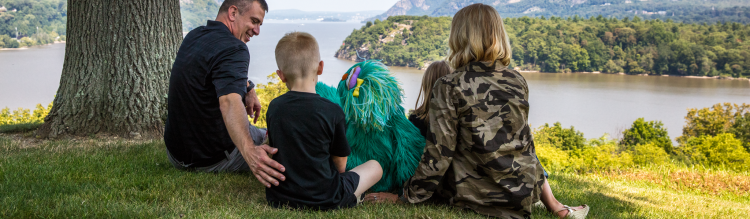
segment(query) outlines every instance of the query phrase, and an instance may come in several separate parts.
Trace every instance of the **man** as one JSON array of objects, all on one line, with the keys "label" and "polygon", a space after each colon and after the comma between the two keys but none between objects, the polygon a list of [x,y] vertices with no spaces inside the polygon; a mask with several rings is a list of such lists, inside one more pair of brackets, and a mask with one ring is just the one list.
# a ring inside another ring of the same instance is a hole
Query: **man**
[{"label": "man", "polygon": [[174,63],[170,80],[168,100],[168,115],[164,136],[169,160],[178,169],[208,172],[240,172],[249,170],[253,172],[257,179],[267,187],[278,184],[278,180],[284,180],[284,167],[270,158],[268,154],[275,154],[277,149],[261,144],[266,132],[250,125],[246,115],[253,115],[256,122],[260,112],[260,104],[251,83],[247,78],[250,57],[246,44],[252,36],[259,35],[264,16],[268,9],[265,0],[225,0],[221,6],[216,21],[208,21],[206,26],[199,27],[191,31],[185,36]]}]

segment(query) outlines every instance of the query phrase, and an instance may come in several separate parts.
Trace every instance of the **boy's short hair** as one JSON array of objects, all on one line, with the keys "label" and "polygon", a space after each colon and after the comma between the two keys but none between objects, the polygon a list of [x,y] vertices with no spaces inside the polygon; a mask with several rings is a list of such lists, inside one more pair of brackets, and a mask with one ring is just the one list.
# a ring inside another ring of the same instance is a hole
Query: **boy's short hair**
[{"label": "boy's short hair", "polygon": [[275,56],[278,68],[284,73],[285,78],[290,81],[293,81],[297,78],[302,78],[316,74],[320,60],[320,56],[318,44],[315,38],[308,33],[302,32],[291,32],[284,35],[279,41],[275,49]]}]

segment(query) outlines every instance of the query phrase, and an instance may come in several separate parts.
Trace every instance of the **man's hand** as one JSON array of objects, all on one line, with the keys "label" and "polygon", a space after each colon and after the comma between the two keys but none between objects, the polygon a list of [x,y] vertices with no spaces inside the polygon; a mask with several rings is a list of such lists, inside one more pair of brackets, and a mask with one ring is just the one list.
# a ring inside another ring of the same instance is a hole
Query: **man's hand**
[{"label": "man's hand", "polygon": [[279,172],[277,170],[284,172],[285,168],[277,162],[269,157],[269,154],[274,154],[278,152],[278,149],[265,145],[260,146],[244,147],[243,150],[243,157],[246,161],[254,175],[265,187],[269,188],[273,185],[278,186],[279,184],[278,180],[284,181],[285,177]]},{"label": "man's hand", "polygon": [[261,109],[261,105],[254,88],[251,91],[246,94],[245,99],[245,107],[247,115],[250,115],[250,117],[254,118],[253,123],[256,124],[259,117]]},{"label": "man's hand", "polygon": [[271,185],[278,185],[278,180],[284,181],[285,177],[279,172],[284,172],[285,168],[280,164],[269,157],[269,154],[275,154],[278,150],[267,145],[256,146],[251,137],[248,129],[249,125],[246,112],[243,108],[242,97],[235,92],[219,97],[220,109],[228,131],[233,142],[237,147],[245,160],[256,177],[265,186],[270,188]]}]

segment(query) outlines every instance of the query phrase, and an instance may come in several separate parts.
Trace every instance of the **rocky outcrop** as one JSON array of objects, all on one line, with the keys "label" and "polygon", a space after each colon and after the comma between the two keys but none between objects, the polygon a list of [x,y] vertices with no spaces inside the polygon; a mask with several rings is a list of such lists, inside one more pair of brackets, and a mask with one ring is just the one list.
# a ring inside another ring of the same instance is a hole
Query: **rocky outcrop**
[{"label": "rocky outcrop", "polygon": [[348,60],[358,62],[363,61],[370,58],[372,54],[370,53],[369,49],[369,45],[363,45],[359,47],[358,47],[351,45],[346,45],[344,46],[338,50],[334,56],[336,58]]},{"label": "rocky outcrop", "polygon": [[393,5],[389,10],[382,14],[378,16],[371,18],[367,19],[367,21],[371,21],[377,19],[381,20],[381,21],[386,19],[390,16],[405,15],[429,15],[432,10],[429,10],[436,7],[440,3],[444,0],[400,0]]}]

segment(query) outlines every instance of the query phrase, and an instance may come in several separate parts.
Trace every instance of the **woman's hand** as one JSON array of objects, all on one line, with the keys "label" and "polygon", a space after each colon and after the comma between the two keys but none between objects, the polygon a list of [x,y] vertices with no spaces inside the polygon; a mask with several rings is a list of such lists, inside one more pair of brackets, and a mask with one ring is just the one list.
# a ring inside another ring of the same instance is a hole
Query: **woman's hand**
[{"label": "woman's hand", "polygon": [[365,202],[384,203],[398,203],[399,201],[398,195],[391,193],[382,192],[380,193],[371,193],[366,195],[364,199]]}]

